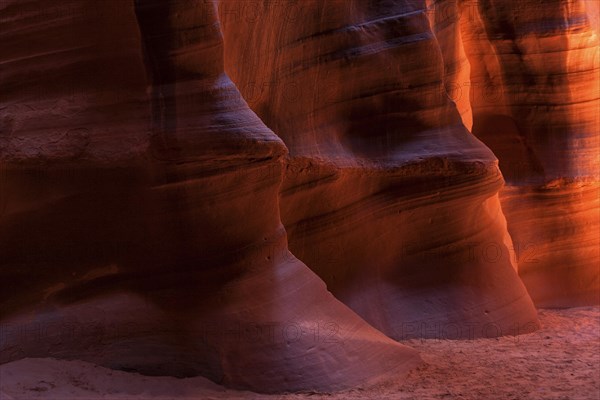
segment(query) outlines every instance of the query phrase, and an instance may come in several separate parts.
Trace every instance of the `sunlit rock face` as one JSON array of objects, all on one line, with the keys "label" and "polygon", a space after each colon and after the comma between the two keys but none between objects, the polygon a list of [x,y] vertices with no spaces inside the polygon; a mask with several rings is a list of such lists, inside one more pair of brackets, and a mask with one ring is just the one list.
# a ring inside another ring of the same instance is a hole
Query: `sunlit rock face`
[{"label": "sunlit rock face", "polygon": [[471,110],[468,102],[452,102],[446,83],[469,76],[456,18],[426,8],[425,1],[310,1],[277,3],[263,2],[249,10],[241,2],[222,1],[219,7],[225,40],[225,68],[256,113],[288,145],[290,157],[280,195],[281,218],[288,232],[292,251],[324,279],[332,293],[378,329],[394,338],[419,337],[469,338],[521,333],[538,326],[533,304],[517,274],[512,245],[497,195],[503,184],[494,154],[468,131]]},{"label": "sunlit rock face", "polygon": [[308,390],[329,391],[365,385],[391,377],[397,378],[419,362],[415,352],[378,332],[328,292],[323,281],[287,250],[286,234],[279,217],[278,195],[287,149],[281,140],[251,111],[223,69],[223,41],[211,1],[67,1],[1,1],[0,62],[2,66],[0,160],[0,310],[2,328],[0,363],[27,357],[56,357],[91,361],[104,366],[155,375],[191,376],[200,374],[229,386],[265,392]]},{"label": "sunlit rock face", "polygon": [[489,146],[500,160],[500,167],[508,184],[501,193],[502,205],[519,260],[519,273],[534,301],[540,307],[573,306],[600,303],[600,197],[599,177],[600,93],[598,23],[598,4],[594,1],[522,1],[514,2],[481,0],[462,3],[460,24],[464,44],[471,66],[471,103],[474,121],[473,132]]},{"label": "sunlit rock face", "polygon": [[470,65],[463,44],[460,20],[463,11],[461,2],[457,0],[426,0],[424,11],[428,17],[433,32],[439,45],[444,63],[443,68],[444,73],[443,77],[446,93],[455,104],[464,125],[467,129],[471,130],[473,122],[471,103],[469,94],[470,84]]},{"label": "sunlit rock face", "polygon": [[489,337],[527,333],[539,327],[534,306],[567,306],[599,302],[599,178],[598,5],[595,1],[315,0],[264,1],[218,0],[54,0],[1,0],[0,9],[0,363],[34,356],[85,360],[110,368],[181,377],[201,375],[228,386],[262,392],[335,391],[402,377],[421,361],[413,350],[392,340],[420,337],[446,339]]}]

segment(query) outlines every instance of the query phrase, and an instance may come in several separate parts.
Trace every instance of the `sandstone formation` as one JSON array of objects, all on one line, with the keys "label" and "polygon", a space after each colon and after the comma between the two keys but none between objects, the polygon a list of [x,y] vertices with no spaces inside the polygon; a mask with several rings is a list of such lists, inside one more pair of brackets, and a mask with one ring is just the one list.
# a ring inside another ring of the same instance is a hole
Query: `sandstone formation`
[{"label": "sandstone formation", "polygon": [[1,0],[0,9],[0,363],[31,357],[79,360],[114,369],[180,377],[203,376],[226,386],[262,392],[335,391],[402,377],[421,361],[415,350],[394,341],[413,338],[472,339],[529,333],[539,327],[535,306],[569,306],[600,303],[600,212],[598,3],[582,0],[287,0],[283,1],[197,0],[54,0]]},{"label": "sandstone formation", "polygon": [[598,2],[552,0],[546,3],[530,0],[515,2],[481,0],[464,2],[461,17],[461,33],[471,66],[471,101],[474,121],[473,132],[489,146],[500,160],[500,167],[508,184],[501,194],[501,202],[508,221],[508,228],[518,253],[519,273],[535,303],[541,307],[561,307],[600,303],[600,94],[598,22]]},{"label": "sandstone formation", "polygon": [[469,120],[469,106],[463,103],[460,112],[447,93],[445,81],[466,75],[458,27],[443,28],[444,16],[428,13],[422,1],[310,1],[282,3],[265,2],[249,11],[234,0],[221,2],[219,9],[225,38],[225,67],[258,116],[287,144],[291,154],[281,192],[281,215],[289,235],[291,251],[320,275],[334,295],[381,331],[394,338],[423,337],[463,338],[500,336],[535,329],[538,323],[533,305],[515,270],[511,241],[497,196],[503,182],[494,154],[468,131],[462,119]]},{"label": "sandstone formation", "polygon": [[202,375],[228,386],[266,392],[309,390],[328,391],[370,384],[380,379],[400,376],[419,362],[415,352],[382,335],[333,297],[320,279],[287,250],[286,234],[279,217],[278,195],[286,146],[247,106],[223,70],[223,44],[212,2],[147,0],[94,2],[18,0],[1,2],[2,132],[0,139],[0,265],[1,363],[25,357],[53,357],[91,361],[99,365],[157,375],[189,376]]}]

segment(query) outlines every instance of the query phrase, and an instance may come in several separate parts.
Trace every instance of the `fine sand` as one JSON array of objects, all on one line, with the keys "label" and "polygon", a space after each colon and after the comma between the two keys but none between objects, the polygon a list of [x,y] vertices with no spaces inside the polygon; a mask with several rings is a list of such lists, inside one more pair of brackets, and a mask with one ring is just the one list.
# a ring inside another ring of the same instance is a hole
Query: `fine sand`
[{"label": "fine sand", "polygon": [[370,399],[390,400],[395,399],[471,399],[475,400],[524,399],[574,399],[589,400],[600,399],[600,306],[562,310],[539,310],[540,318],[543,328],[531,334],[505,338],[454,341],[448,340],[413,340],[404,342],[420,351],[425,364],[413,372],[402,382],[392,382],[366,389],[334,394],[261,395],[249,392],[227,390],[203,378],[178,379],[167,377],[149,377],[127,372],[115,371],[78,361],[60,361],[52,359],[25,359],[0,366],[0,399],[61,399],[108,399],[112,400],[169,399],[329,399],[333,400]]}]

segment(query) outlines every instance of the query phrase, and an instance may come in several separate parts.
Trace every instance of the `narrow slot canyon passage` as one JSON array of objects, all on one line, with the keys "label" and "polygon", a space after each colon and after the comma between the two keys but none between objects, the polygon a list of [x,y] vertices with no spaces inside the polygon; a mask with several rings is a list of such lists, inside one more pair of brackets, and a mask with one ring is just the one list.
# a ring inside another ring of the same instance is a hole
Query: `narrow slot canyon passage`
[{"label": "narrow slot canyon passage", "polygon": [[59,399],[169,400],[176,399],[600,399],[600,50],[598,0],[107,0],[0,0],[0,400]]}]

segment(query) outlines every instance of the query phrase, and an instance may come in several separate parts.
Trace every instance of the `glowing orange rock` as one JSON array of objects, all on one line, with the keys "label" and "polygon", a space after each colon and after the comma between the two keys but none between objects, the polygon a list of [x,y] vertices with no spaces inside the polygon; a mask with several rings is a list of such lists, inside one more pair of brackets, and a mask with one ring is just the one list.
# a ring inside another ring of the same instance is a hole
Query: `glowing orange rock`
[{"label": "glowing orange rock", "polygon": [[465,2],[461,22],[464,45],[471,64],[471,78],[476,88],[471,93],[474,121],[473,132],[493,150],[500,160],[500,167],[508,184],[501,194],[501,202],[508,221],[508,229],[519,252],[519,273],[534,301],[539,307],[572,306],[600,303],[600,133],[600,91],[597,2],[573,1],[554,1],[548,4],[532,1],[507,2],[491,0]]},{"label": "glowing orange rock", "polygon": [[[259,116],[289,146],[290,158],[281,192],[281,217],[290,237],[290,249],[324,279],[331,291],[371,324],[393,338],[418,337],[486,337],[517,333],[537,327],[536,311],[516,271],[511,242],[497,196],[503,182],[495,156],[466,129],[458,109],[447,93],[445,81],[457,75],[444,71],[444,55],[454,55],[450,48],[443,52],[440,46],[456,45],[459,34],[440,42],[431,27],[437,16],[428,14],[419,2],[306,1],[298,8],[279,3],[253,9],[251,20],[237,1],[224,1],[219,9],[225,34],[225,68]],[[443,16],[436,30],[442,36]],[[462,116],[468,120],[468,106]]]}]

